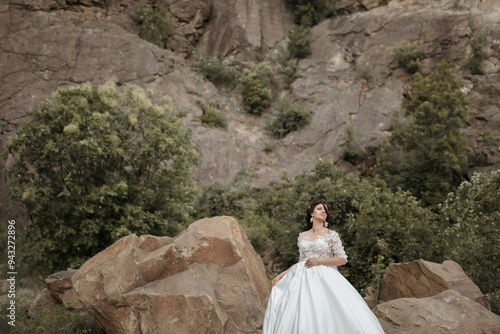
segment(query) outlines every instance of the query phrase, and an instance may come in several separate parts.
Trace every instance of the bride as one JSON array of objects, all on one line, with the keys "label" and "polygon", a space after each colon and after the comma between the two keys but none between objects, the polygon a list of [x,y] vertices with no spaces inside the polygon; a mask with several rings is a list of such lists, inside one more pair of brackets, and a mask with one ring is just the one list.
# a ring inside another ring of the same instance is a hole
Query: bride
[{"label": "bride", "polygon": [[307,210],[306,220],[312,228],[298,235],[298,244],[300,255],[299,262],[277,276],[272,282],[273,286],[266,310],[263,328],[263,334],[289,334],[308,333],[321,334],[326,333],[349,334],[371,334],[384,333],[379,321],[371,311],[364,300],[351,284],[339,273],[337,267],[347,263],[347,256],[344,250],[338,233],[328,228],[331,223],[331,216],[330,209],[327,203],[323,201],[313,201]]}]

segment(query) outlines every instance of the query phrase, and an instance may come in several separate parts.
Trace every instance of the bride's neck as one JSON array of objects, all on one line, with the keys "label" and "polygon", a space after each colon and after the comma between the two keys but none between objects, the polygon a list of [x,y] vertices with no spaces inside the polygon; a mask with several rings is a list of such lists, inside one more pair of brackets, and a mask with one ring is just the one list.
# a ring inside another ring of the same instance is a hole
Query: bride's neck
[{"label": "bride's neck", "polygon": [[314,221],[316,222],[313,222],[313,225],[311,229],[312,233],[317,234],[315,233],[319,233],[323,231],[325,227],[324,228],[323,223]]}]

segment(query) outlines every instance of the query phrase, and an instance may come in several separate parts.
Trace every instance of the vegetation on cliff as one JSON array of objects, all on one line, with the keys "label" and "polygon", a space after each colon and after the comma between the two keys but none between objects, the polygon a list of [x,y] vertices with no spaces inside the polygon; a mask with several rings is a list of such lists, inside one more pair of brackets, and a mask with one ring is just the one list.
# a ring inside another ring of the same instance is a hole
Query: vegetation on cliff
[{"label": "vegetation on cliff", "polygon": [[412,84],[409,98],[403,100],[402,104],[406,117],[394,119],[392,132],[388,144],[381,151],[378,158],[379,170],[392,188],[401,187],[408,190],[427,205],[434,205],[442,202],[446,195],[464,179],[468,169],[468,154],[470,150],[465,137],[461,132],[470,113],[470,103],[462,91],[463,83],[458,80],[452,71],[453,65],[443,61],[428,77],[424,77],[417,73]]}]

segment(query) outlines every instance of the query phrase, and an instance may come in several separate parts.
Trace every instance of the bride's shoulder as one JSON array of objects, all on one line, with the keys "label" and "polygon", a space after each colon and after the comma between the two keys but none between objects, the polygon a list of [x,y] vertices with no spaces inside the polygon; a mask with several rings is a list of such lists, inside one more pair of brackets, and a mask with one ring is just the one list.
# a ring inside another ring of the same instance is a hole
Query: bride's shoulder
[{"label": "bride's shoulder", "polygon": [[299,237],[303,237],[308,235],[309,229],[308,231],[304,231],[299,233]]},{"label": "bride's shoulder", "polygon": [[336,230],[330,229],[327,234],[332,237],[337,237],[339,236],[338,232],[334,231]]}]

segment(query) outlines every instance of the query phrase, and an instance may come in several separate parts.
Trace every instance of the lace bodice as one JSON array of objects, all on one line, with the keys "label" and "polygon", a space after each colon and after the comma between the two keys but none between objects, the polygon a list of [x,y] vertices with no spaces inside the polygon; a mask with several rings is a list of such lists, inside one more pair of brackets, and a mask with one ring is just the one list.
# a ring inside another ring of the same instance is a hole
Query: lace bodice
[{"label": "lace bodice", "polygon": [[331,230],[323,235],[315,237],[314,239],[311,239],[302,233],[299,235],[297,244],[298,244],[300,255],[299,262],[305,261],[310,258],[315,257],[328,258],[333,256],[342,257],[347,260],[347,256],[345,252],[341,241],[339,236],[337,232]]}]

